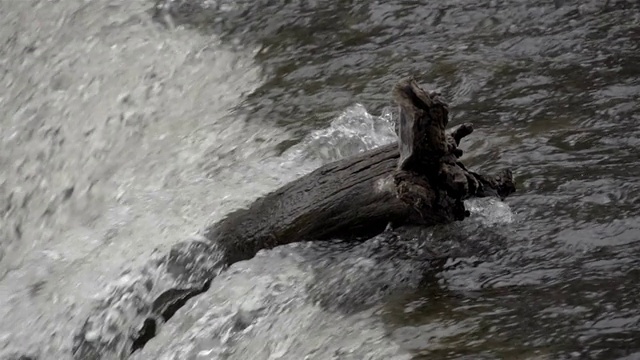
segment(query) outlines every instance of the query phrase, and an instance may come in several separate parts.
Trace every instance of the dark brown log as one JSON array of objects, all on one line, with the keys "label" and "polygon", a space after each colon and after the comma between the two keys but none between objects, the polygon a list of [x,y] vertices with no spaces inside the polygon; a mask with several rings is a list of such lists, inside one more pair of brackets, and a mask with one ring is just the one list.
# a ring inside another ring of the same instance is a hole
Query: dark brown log
[{"label": "dark brown log", "polygon": [[332,237],[359,237],[373,235],[382,231],[389,222],[402,222],[411,216],[411,210],[395,196],[392,175],[397,167],[398,157],[397,145],[392,144],[326,165],[257,200],[248,209],[241,209],[231,213],[224,219],[207,230],[204,236],[219,244],[226,252],[226,257],[230,263],[251,258],[260,250],[302,240],[320,240]]},{"label": "dark brown log", "polygon": [[205,236],[219,244],[226,252],[225,257],[229,263],[251,258],[260,250],[302,240],[319,240],[338,237],[366,237],[379,233],[389,224],[415,223],[429,225],[448,223],[462,219],[469,214],[464,207],[463,200],[470,197],[494,195],[504,198],[515,190],[511,175],[508,170],[495,177],[480,175],[469,171],[457,160],[463,153],[457,146],[462,138],[472,132],[471,124],[464,124],[446,135],[445,128],[448,122],[448,109],[437,93],[425,93],[412,78],[399,82],[394,89],[394,98],[400,108],[399,143],[384,146],[324,166],[255,201],[249,208],[235,211],[208,229]]},{"label": "dark brown log", "polygon": [[400,107],[400,118],[398,127],[400,158],[398,170],[394,175],[395,184],[398,197],[420,215],[419,223],[430,225],[437,223],[447,223],[465,218],[469,214],[464,207],[463,200],[473,196],[479,197],[492,195],[504,198],[515,190],[511,172],[507,169],[495,176],[485,176],[468,171],[459,160],[463,153],[458,147],[461,139],[473,132],[472,124],[463,124],[448,134],[444,131],[448,122],[448,107],[437,93],[427,93],[412,79],[406,79],[396,85],[393,92],[394,98]]},{"label": "dark brown log", "polygon": [[[236,262],[252,258],[258,251],[298,241],[338,238],[359,238],[372,236],[383,231],[388,224],[396,226],[406,223],[429,225],[444,224],[463,219],[469,215],[462,200],[470,197],[495,196],[504,198],[515,190],[511,172],[506,170],[495,176],[485,176],[467,170],[459,160],[462,153],[458,146],[461,139],[472,132],[472,125],[464,124],[447,134],[445,128],[448,122],[448,108],[438,94],[424,92],[412,78],[398,82],[392,93],[400,108],[399,143],[387,145],[324,166],[255,201],[249,208],[236,210],[205,231],[206,242],[186,242],[175,245],[169,254],[149,264],[136,283],[116,288],[109,297],[101,302],[76,336],[74,342],[74,359],[126,358],[131,351],[141,347],[186,300],[206,290],[218,271]],[[126,307],[130,318],[107,325],[115,309]]]}]

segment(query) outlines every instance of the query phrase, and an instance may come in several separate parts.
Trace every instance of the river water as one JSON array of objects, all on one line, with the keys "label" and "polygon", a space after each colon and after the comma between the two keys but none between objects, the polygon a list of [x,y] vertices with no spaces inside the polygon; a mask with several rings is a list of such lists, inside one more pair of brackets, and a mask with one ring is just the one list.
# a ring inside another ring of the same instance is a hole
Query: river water
[{"label": "river water", "polygon": [[[636,1],[474,1],[256,1],[169,0],[156,3],[140,0],[0,0],[0,320],[0,358],[69,359],[72,338],[103,291],[128,269],[135,271],[154,253],[161,253],[177,242],[199,235],[201,230],[230,211],[327,162],[395,140],[390,91],[396,80],[415,74],[425,88],[440,90],[451,105],[451,124],[474,122],[476,131],[464,141],[465,163],[485,173],[511,166],[519,185],[516,193],[503,202],[488,200],[468,202],[473,217],[458,224],[378,236],[359,245],[340,242],[295,244],[259,253],[256,258],[235,264],[213,281],[209,291],[190,300],[132,359],[640,359],[640,160],[640,3]],[[449,253],[447,261],[436,268],[423,259],[434,249]]]}]

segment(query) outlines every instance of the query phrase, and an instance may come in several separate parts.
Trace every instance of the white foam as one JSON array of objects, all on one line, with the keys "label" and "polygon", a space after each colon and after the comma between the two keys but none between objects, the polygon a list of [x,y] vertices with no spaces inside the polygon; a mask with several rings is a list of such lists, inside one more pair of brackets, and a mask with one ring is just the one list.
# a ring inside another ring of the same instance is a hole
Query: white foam
[{"label": "white foam", "polygon": [[479,219],[485,225],[505,224],[514,222],[514,214],[508,204],[493,197],[489,197],[485,198],[474,198],[465,201],[465,205],[473,217]]}]

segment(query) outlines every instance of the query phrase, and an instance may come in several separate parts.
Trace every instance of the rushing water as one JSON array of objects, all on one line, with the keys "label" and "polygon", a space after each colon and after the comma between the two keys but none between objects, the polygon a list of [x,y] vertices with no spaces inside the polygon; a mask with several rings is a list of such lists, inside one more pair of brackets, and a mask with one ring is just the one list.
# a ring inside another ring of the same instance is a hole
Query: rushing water
[{"label": "rushing water", "polygon": [[[452,123],[473,122],[477,131],[464,141],[465,163],[483,171],[512,167],[519,191],[504,202],[485,200],[467,203],[473,218],[453,225],[381,235],[361,244],[301,243],[261,252],[256,258],[236,264],[213,281],[209,291],[189,301],[144,348],[131,355],[135,359],[631,359],[640,358],[640,160],[640,3],[636,1],[424,1],[255,1],[169,0],[155,4],[145,0],[0,0],[0,355],[2,359],[23,354],[40,359],[69,359],[71,340],[98,295],[126,269],[138,269],[151,255],[193,235],[226,213],[325,163],[393,140],[389,90],[398,79],[414,73],[426,88],[440,89],[451,105]],[[422,260],[432,251],[449,253],[448,259],[436,267]]]}]

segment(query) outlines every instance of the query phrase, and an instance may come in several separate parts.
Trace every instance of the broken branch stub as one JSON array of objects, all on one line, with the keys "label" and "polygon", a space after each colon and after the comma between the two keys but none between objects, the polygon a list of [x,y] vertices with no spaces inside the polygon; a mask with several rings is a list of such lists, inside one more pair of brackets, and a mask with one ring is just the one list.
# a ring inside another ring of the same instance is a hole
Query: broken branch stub
[{"label": "broken branch stub", "polygon": [[448,148],[445,133],[445,128],[448,122],[448,107],[440,98],[437,92],[428,93],[421,89],[414,79],[411,78],[398,82],[393,91],[393,96],[400,109],[400,113],[398,137],[400,154],[399,169],[404,170],[411,170],[423,173],[437,166],[438,160],[447,153]]},{"label": "broken branch stub", "polygon": [[448,133],[444,132],[448,121],[448,106],[436,92],[428,93],[421,88],[412,77],[399,82],[394,88],[393,95],[400,108],[400,115],[398,127],[398,144],[400,155],[394,181],[398,198],[415,210],[423,224],[445,223],[463,219],[470,214],[464,208],[463,200],[473,196],[479,197],[492,195],[504,198],[515,190],[511,172],[507,170],[495,176],[481,175],[468,171],[459,160],[463,152],[458,146],[462,138],[472,133],[473,129],[472,124],[464,124]]}]

